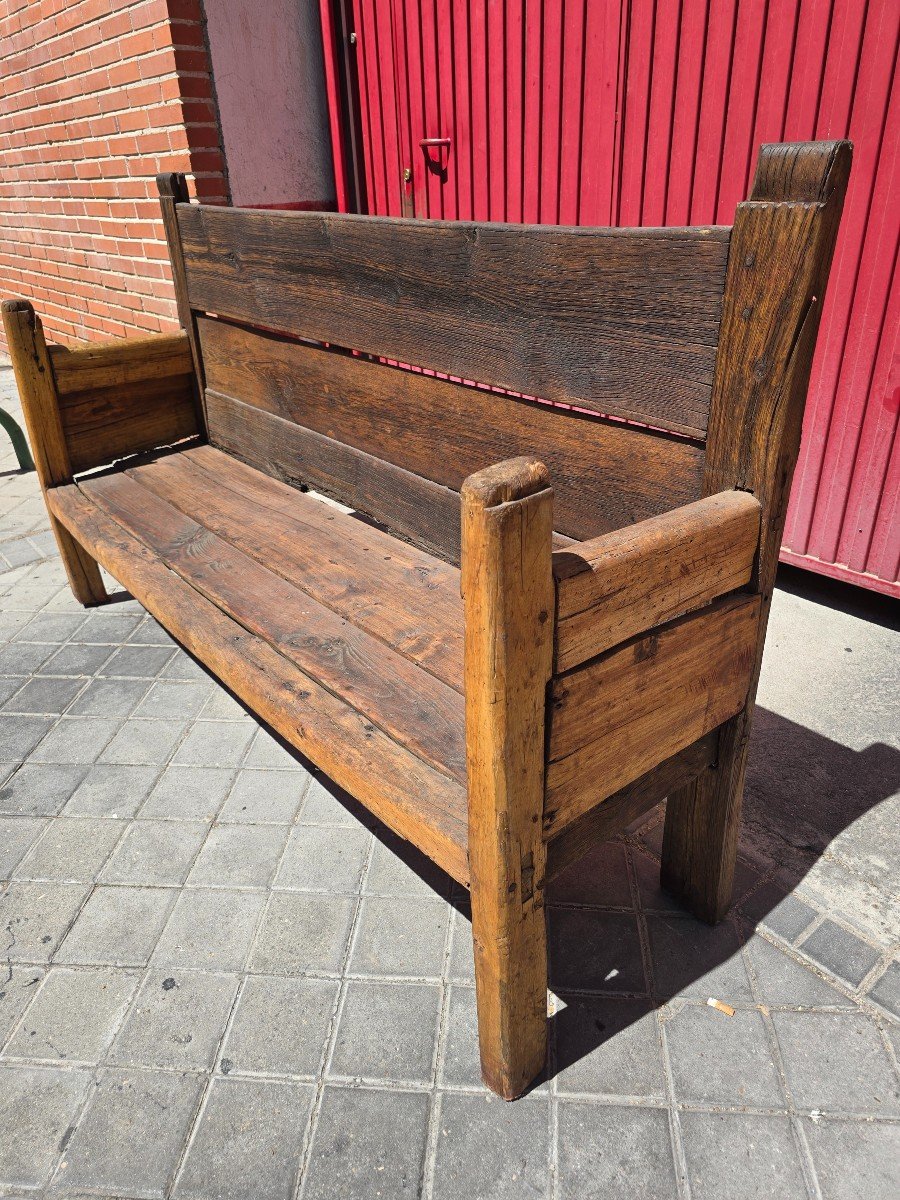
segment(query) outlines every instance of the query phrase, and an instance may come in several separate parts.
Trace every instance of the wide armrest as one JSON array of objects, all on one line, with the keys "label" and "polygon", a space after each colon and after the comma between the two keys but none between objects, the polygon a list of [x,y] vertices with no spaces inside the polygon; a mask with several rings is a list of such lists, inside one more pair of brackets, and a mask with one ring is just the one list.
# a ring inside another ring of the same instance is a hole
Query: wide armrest
[{"label": "wide armrest", "polygon": [[553,567],[557,590],[557,623],[556,672],[568,670],[640,633],[699,608],[750,581],[759,542],[760,504],[752,494],[728,490],[553,554]]}]

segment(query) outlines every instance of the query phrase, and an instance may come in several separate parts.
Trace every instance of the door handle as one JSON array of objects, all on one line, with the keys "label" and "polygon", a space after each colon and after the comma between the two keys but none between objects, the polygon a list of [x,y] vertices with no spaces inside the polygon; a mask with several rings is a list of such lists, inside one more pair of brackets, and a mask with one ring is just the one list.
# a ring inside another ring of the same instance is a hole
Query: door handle
[{"label": "door handle", "polygon": [[422,138],[419,143],[425,157],[427,169],[430,173],[439,177],[442,183],[447,181],[447,165],[451,144],[451,137]]}]

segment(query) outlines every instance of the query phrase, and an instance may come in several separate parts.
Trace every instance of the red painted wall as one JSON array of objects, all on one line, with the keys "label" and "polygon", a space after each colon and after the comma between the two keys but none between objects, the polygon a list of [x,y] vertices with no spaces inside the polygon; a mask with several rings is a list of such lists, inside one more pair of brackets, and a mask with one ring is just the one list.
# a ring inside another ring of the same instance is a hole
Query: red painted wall
[{"label": "red painted wall", "polygon": [[[812,377],[803,442],[786,529],[783,559],[900,596],[900,527],[896,509],[900,484],[897,255],[900,220],[896,176],[900,109],[895,92],[900,9],[896,0],[507,0],[505,5],[482,0],[348,0],[357,40],[351,50],[358,79],[358,115],[368,212],[429,217],[614,225],[732,223],[735,205],[747,195],[759,143],[850,136],[856,145],[854,168]],[[333,136],[340,146],[340,95],[332,0],[322,0]],[[449,146],[421,147],[425,138],[449,138]],[[344,164],[338,155],[338,191],[341,198]]]}]

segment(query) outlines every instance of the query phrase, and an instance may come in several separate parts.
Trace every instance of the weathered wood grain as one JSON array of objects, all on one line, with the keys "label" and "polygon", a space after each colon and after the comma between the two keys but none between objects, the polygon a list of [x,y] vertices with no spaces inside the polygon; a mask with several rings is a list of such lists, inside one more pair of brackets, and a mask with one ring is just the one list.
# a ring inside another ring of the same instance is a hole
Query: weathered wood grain
[{"label": "weathered wood grain", "polygon": [[666,797],[670,792],[686,785],[715,761],[717,733],[712,731],[677,754],[665,760],[635,781],[591,808],[558,832],[551,831],[547,852],[547,880],[555,878],[600,842],[619,834]]},{"label": "weathered wood grain", "polygon": [[184,254],[176,211],[178,206],[188,206],[189,194],[185,175],[180,173],[161,173],[156,176],[156,181],[161,213],[167,244],[179,321],[189,340],[194,368],[193,390],[198,426],[201,431],[205,430],[205,414],[203,408],[204,375],[202,355],[197,334],[196,319],[191,309],[188,293]]},{"label": "weathered wood grain", "polygon": [[[21,300],[4,300],[2,304],[3,324],[40,486],[46,503],[49,488],[72,481],[73,471],[60,418],[59,401],[52,365],[40,321],[29,302]],[[106,591],[96,562],[50,511],[50,523],[73,594],[80,603],[87,606],[102,603],[106,598]]]},{"label": "weathered wood grain", "polygon": [[[702,446],[584,414],[471,387],[204,317],[197,320],[208,387],[221,396],[207,396],[211,440],[247,457],[258,448],[285,479],[315,468],[332,488],[353,486],[355,503],[392,526],[400,513],[405,528],[422,537],[421,484],[409,483],[410,502],[406,506],[402,475],[391,489],[378,486],[387,470],[367,463],[365,471],[331,465],[359,461],[333,444],[341,442],[456,492],[469,474],[509,458],[532,453],[548,465],[554,488],[557,530],[579,540],[588,539],[686,504],[700,496],[704,456]],[[222,399],[227,396],[329,438],[328,449],[316,454],[321,442],[262,422],[256,433],[252,416]],[[432,502],[441,525],[440,544],[450,547],[440,498]],[[458,562],[458,508],[451,523]]]},{"label": "weathered wood grain", "polygon": [[136,468],[130,473],[152,491],[322,603],[420,665],[459,692],[463,691],[463,620],[459,570],[286,485],[280,483],[210,447],[198,447]]},{"label": "weathered wood grain", "polygon": [[544,892],[546,849],[541,829],[544,786],[545,693],[552,667],[553,587],[551,572],[552,493],[545,467],[533,460],[520,459],[474,476],[463,484],[463,546],[462,585],[466,622],[465,663],[466,736],[468,759],[469,846],[477,1003],[482,1074],[487,1085],[508,1100],[520,1095],[543,1068],[546,1056],[546,1003],[547,973]]},{"label": "weathered wood grain", "polygon": [[361,800],[379,819],[426,854],[463,885],[468,885],[466,810],[465,788],[399,745],[348,704],[312,679],[265,641],[238,624],[166,566],[159,557],[96,506],[74,485],[52,489],[47,500],[57,517],[96,557],[180,642],[283,737],[325,771],[339,785]]},{"label": "weathered wood grain", "polygon": [[453,375],[702,437],[705,430],[720,316],[729,231],[723,228],[614,230],[416,221],[317,213],[277,213],[180,204],[176,206],[191,308],[315,340],[352,348]]},{"label": "weathered wood grain", "polygon": [[265,640],[308,675],[346,701],[397,742],[439,770],[466,784],[466,767],[463,700],[459,694],[374,637],[349,622],[162,499],[129,475],[117,473],[81,483],[83,493],[146,545],[189,584],[245,628]]},{"label": "weathered wood grain", "polygon": [[759,501],[747,493],[732,491],[717,494],[630,527],[556,553],[553,560],[557,589],[556,671],[563,672],[652,627],[699,608],[750,580],[759,539]]},{"label": "weathered wood grain", "polygon": [[704,610],[685,616],[606,654],[588,664],[553,679],[550,706],[549,757],[544,823],[546,833],[559,829],[739,712],[745,702],[757,637],[759,597],[739,596],[722,599]]},{"label": "weathered wood grain", "polygon": [[761,616],[749,674],[747,706],[722,730],[716,765],[687,787],[669,797],[663,849],[662,883],[704,919],[718,921],[730,904],[749,732],[780,545],[799,446],[806,396],[819,322],[850,171],[852,148],[849,141],[763,147],[750,202],[738,206],[729,259],[725,302],[710,419],[704,486],[706,495],[734,488],[752,492],[761,503],[760,547],[753,583],[761,598]]},{"label": "weathered wood grain", "polygon": [[81,393],[112,387],[122,388],[156,379],[169,379],[190,374],[193,370],[189,339],[185,333],[162,334],[139,338],[126,338],[100,343],[85,343],[74,349],[58,345],[49,348],[58,391],[62,401],[71,393]]}]

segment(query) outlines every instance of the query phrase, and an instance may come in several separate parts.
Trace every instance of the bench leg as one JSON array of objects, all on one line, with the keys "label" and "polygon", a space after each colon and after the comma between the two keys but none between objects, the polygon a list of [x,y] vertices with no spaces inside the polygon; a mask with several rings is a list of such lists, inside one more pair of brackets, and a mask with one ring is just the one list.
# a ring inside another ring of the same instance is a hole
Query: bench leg
[{"label": "bench leg", "polygon": [[101,576],[99,564],[71,535],[68,531],[56,518],[51,515],[50,521],[72,593],[77,601],[85,606],[95,606],[103,603],[109,598]]},{"label": "bench leg", "polygon": [[547,959],[544,902],[546,847],[543,837],[545,707],[552,662],[554,596],[551,569],[552,497],[545,468],[532,460],[516,460],[474,475],[463,486],[462,590],[465,607],[465,684],[470,866],[476,982],[482,1074],[486,1085],[507,1100],[522,1094],[545,1066],[547,1030]]},{"label": "bench leg", "polygon": [[724,725],[720,732],[717,762],[691,783],[668,797],[662,853],[661,883],[664,888],[681,900],[694,915],[712,924],[725,916],[731,903],[749,730],[749,718],[746,709]]}]

